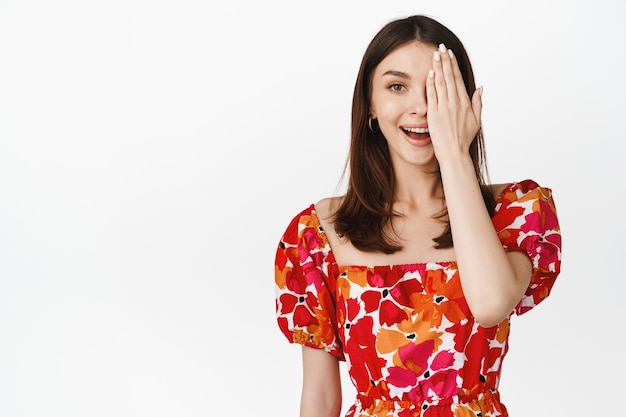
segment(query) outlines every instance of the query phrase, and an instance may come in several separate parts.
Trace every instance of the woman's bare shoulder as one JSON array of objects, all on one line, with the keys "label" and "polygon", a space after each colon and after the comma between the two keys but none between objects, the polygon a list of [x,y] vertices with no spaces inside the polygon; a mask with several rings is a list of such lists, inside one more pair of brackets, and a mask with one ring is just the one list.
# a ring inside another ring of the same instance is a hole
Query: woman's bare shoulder
[{"label": "woman's bare shoulder", "polygon": [[336,211],[341,203],[342,197],[329,197],[322,199],[315,204],[315,208],[317,215],[321,222],[328,223],[332,223],[333,218]]},{"label": "woman's bare shoulder", "polygon": [[[342,200],[342,197],[329,197],[321,200],[315,204],[315,208],[321,227],[322,227],[329,242],[334,251],[341,249],[342,241],[336,233],[334,225],[334,216]],[[334,256],[337,256],[336,252]]]}]

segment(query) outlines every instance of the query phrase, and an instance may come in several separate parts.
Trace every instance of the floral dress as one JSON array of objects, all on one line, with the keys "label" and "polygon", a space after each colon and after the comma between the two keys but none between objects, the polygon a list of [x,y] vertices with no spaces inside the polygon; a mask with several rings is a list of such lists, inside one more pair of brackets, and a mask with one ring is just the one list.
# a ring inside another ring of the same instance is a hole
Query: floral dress
[{"label": "floral dress", "polygon": [[357,391],[356,401],[347,412],[348,417],[379,416],[396,417],[508,416],[506,407],[501,403],[498,388],[502,365],[508,346],[510,316],[527,312],[548,296],[560,270],[561,256],[561,234],[551,190],[540,186],[530,179],[509,185],[498,197],[492,222],[506,251],[525,251],[531,259],[533,269],[529,286],[512,313],[499,324],[488,328],[480,326],[471,314],[464,296],[456,262],[438,262],[383,266],[338,266],[312,204],[291,221],[278,245],[275,261],[276,309],[278,326],[290,342],[324,350],[346,362],[350,378]]}]

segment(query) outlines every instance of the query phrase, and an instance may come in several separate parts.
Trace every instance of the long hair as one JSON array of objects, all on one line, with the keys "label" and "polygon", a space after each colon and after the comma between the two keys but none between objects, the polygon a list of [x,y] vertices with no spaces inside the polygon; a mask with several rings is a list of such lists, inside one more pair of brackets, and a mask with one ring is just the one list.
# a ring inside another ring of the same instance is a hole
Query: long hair
[{"label": "long hair", "polygon": [[[388,22],[374,37],[364,53],[354,88],[352,105],[351,138],[348,160],[345,168],[350,172],[345,196],[333,216],[336,231],[339,236],[347,238],[358,250],[393,253],[403,248],[385,226],[397,215],[392,209],[395,187],[395,176],[388,145],[380,130],[374,132],[368,126],[373,74],[376,67],[384,58],[398,47],[415,40],[437,46],[442,43],[455,53],[468,95],[472,97],[476,87],[472,67],[466,51],[459,38],[445,26],[431,18],[421,15],[417,15]],[[485,182],[488,177],[482,130],[480,128],[470,146],[469,151],[487,209],[493,217],[495,201]],[[434,216],[446,224],[443,234],[433,239],[435,248],[453,247],[452,235],[446,208]]]}]

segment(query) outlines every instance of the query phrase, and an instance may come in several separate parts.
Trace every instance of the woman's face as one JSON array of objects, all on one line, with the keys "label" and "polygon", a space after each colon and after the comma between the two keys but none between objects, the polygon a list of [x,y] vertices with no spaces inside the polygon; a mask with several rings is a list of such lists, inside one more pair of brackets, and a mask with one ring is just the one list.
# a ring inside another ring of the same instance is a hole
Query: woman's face
[{"label": "woman's face", "polygon": [[387,140],[391,156],[395,167],[399,163],[407,163],[421,165],[429,165],[436,164],[433,148],[428,131],[427,116],[426,81],[429,71],[432,67],[433,55],[437,48],[436,46],[416,41],[412,41],[395,49],[378,64],[373,73],[370,109],[370,116],[377,121],[382,133]]}]

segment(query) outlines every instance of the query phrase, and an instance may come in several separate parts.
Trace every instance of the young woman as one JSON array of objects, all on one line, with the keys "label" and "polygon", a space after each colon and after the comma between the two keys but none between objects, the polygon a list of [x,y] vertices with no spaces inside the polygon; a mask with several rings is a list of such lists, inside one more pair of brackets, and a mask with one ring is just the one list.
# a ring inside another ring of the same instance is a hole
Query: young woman
[{"label": "young woman", "polygon": [[528,179],[507,184],[487,185],[481,122],[481,88],[476,88],[470,62],[461,41],[443,25],[426,16],[413,16],[387,23],[372,40],[364,55],[354,89],[348,187],[345,196],[323,199],[294,216],[279,243],[275,260],[276,306],[278,325],[290,342],[302,344],[303,376],[300,416],[339,416],[341,409],[340,361],[345,360],[358,395],[349,410],[347,416],[507,416],[498,389],[502,363],[508,348],[510,315],[525,313],[547,297],[561,268],[561,235],[551,191]]}]

